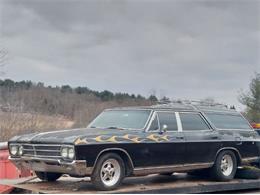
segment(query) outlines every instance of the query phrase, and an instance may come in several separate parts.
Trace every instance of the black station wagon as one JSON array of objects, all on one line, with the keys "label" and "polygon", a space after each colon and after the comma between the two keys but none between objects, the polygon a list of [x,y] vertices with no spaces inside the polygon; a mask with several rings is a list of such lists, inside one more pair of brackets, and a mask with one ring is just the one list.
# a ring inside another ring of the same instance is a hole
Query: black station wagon
[{"label": "black station wagon", "polygon": [[90,176],[95,187],[100,190],[112,190],[119,186],[122,180],[128,176],[146,175],[155,173],[169,175],[175,172],[189,172],[197,170],[207,170],[215,180],[222,181],[231,180],[234,176],[238,166],[259,162],[259,138],[246,119],[239,112],[218,106],[208,106],[202,105],[170,103],[146,107],[133,107],[109,109],[105,110],[84,129],[78,129],[29,134],[15,137],[9,141],[10,158],[18,167],[23,166],[32,169],[41,180],[55,181],[63,174],[78,177]]}]

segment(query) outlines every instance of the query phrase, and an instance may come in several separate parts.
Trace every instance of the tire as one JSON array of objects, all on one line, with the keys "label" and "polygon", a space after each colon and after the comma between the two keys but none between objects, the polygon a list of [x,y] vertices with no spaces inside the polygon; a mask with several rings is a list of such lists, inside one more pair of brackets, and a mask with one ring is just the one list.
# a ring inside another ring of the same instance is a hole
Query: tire
[{"label": "tire", "polygon": [[125,176],[125,164],[121,157],[118,155],[114,153],[109,153],[102,155],[98,160],[93,172],[91,176],[91,179],[92,183],[97,190],[106,191],[116,189],[121,183]]},{"label": "tire", "polygon": [[214,179],[218,181],[228,181],[233,179],[236,173],[237,167],[237,160],[235,155],[234,152],[227,150],[228,151],[223,151],[219,153],[212,168],[211,169],[211,175],[213,178]]},{"label": "tire", "polygon": [[43,181],[55,181],[61,177],[63,175],[60,173],[44,172],[41,172],[35,171],[36,176]]}]

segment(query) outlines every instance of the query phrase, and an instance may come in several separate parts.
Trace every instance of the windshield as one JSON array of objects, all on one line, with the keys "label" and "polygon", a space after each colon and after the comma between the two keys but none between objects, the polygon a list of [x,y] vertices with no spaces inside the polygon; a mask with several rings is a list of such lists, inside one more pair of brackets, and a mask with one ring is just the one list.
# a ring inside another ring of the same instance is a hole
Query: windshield
[{"label": "windshield", "polygon": [[151,112],[150,110],[108,110],[103,112],[88,126],[91,128],[102,128],[121,129],[142,129],[144,128],[147,121]]}]

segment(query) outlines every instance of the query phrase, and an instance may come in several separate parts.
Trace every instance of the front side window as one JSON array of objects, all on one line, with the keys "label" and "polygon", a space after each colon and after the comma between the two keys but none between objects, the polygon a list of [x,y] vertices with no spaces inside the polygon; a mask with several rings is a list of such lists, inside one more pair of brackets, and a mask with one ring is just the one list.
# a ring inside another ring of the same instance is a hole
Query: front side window
[{"label": "front side window", "polygon": [[209,128],[208,126],[201,117],[198,113],[181,113],[179,114],[181,119],[182,124],[182,128],[184,131],[187,130],[208,130]]},{"label": "front side window", "polygon": [[226,114],[210,113],[206,113],[206,115],[209,119],[215,126],[216,128],[221,129],[251,129],[248,123],[241,115],[237,114]]},{"label": "front side window", "polygon": [[167,130],[172,131],[178,131],[177,123],[175,115],[175,113],[167,112],[159,112],[157,113],[158,115],[160,127],[161,128],[164,126],[162,125],[167,125]]},{"label": "front side window", "polygon": [[91,128],[107,128],[114,129],[112,128],[133,129],[142,129],[144,128],[149,117],[151,112],[150,110],[107,110],[100,114],[89,126]]}]

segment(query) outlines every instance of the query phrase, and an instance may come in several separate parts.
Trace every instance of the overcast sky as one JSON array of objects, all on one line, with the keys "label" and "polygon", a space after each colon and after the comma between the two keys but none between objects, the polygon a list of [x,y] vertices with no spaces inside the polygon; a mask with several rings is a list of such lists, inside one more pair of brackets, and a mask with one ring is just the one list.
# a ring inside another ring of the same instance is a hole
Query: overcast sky
[{"label": "overcast sky", "polygon": [[256,71],[260,72],[260,0],[228,1],[206,1],[170,0],[166,1],[152,0],[116,0],[112,1],[60,0],[21,0],[13,1],[0,0],[1,32],[0,47],[5,48],[9,53],[8,63],[4,69],[7,74],[3,77],[18,80],[28,80],[39,81],[53,85],[69,84],[73,86],[86,86],[95,90],[102,90],[106,89],[116,92],[128,92],[147,96],[154,91],[158,97],[165,95],[175,99],[199,99],[207,97],[213,97],[218,101],[239,106],[237,99],[240,89],[247,90],[250,80]]}]

